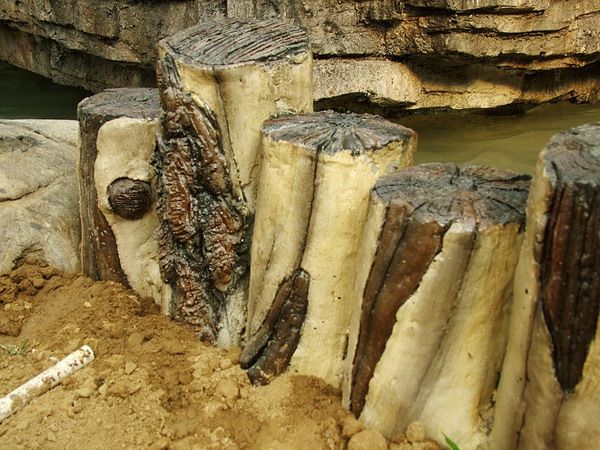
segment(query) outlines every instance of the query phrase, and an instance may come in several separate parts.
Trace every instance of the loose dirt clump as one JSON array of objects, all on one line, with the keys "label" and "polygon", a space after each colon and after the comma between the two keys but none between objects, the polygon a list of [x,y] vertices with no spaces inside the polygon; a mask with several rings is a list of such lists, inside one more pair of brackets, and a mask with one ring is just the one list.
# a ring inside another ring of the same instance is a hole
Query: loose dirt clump
[{"label": "loose dirt clump", "polygon": [[[0,439],[2,449],[62,449],[66,448],[99,449],[129,448],[170,449],[216,448],[221,449],[363,448],[364,427],[340,405],[339,392],[315,377],[283,375],[264,388],[252,386],[238,363],[240,348],[218,349],[201,343],[190,329],[161,315],[151,299],[141,298],[131,290],[113,282],[95,282],[81,274],[66,274],[37,261],[27,260],[10,274],[0,276],[0,398],[85,343],[95,351],[95,360],[0,424]],[[433,449],[441,448],[433,441],[422,436],[420,442],[409,442],[404,435],[391,442],[383,441],[391,449],[410,448]]]}]

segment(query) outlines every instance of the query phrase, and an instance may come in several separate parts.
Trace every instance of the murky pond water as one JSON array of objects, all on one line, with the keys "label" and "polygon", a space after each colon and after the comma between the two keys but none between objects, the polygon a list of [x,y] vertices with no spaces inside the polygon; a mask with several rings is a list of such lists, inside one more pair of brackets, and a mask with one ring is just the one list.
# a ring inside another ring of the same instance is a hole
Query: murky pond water
[{"label": "murky pond water", "polygon": [[[419,142],[416,163],[436,161],[492,165],[517,171],[532,173],[538,154],[555,133],[586,123],[600,121],[600,104],[590,105],[574,105],[563,102],[538,107],[520,115],[510,116],[492,116],[475,114],[449,113],[419,115],[397,119],[398,122],[417,131],[419,135]],[[45,78],[11,66],[0,61],[0,118],[35,118],[76,119],[76,104],[91,93],[82,89],[60,86]]]},{"label": "murky pond water", "polygon": [[553,135],[573,127],[592,122],[600,122],[600,104],[586,105],[576,105],[564,102],[537,107],[523,114],[512,116],[493,116],[474,114],[446,113],[406,117],[396,121],[401,124],[413,129],[419,133],[419,141],[416,159],[416,164],[433,161],[467,163],[495,166],[520,172],[532,173],[539,153]]},{"label": "murky pond water", "polygon": [[76,119],[76,107],[80,101],[91,93],[83,89],[58,85],[46,78],[12,66],[0,61],[0,118],[19,119],[32,118],[55,119]]}]

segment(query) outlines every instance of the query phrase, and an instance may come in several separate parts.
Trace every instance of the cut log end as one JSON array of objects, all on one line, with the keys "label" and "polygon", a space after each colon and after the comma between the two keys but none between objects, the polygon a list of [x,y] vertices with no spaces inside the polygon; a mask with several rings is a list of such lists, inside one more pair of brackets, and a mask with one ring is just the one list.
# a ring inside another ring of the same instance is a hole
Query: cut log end
[{"label": "cut log end", "polygon": [[549,172],[553,183],[565,183],[574,182],[578,184],[590,184],[596,187],[600,182],[600,122],[581,126],[558,134],[549,143],[544,154],[544,165]]},{"label": "cut log end", "polygon": [[383,177],[378,182],[373,191],[371,202],[382,204],[386,211],[380,233],[377,250],[364,288],[358,338],[352,366],[352,385],[350,389],[350,408],[358,416],[364,407],[370,381],[391,335],[398,309],[413,295],[436,255],[440,252],[445,233],[453,222],[463,223],[474,234],[492,225],[523,224],[530,176],[488,167],[468,166],[459,167],[454,164],[431,163],[405,169]]},{"label": "cut log end", "polygon": [[334,153],[345,150],[350,151],[355,156],[367,151],[384,147],[393,142],[399,142],[406,144],[415,138],[415,132],[400,125],[392,123],[378,116],[353,114],[342,114],[326,112],[278,117],[265,122],[263,126],[263,133],[275,141],[285,141],[295,145],[300,145],[311,149],[328,153]]},{"label": "cut log end", "polygon": [[156,89],[152,88],[121,88],[117,89],[109,89],[93,96],[84,99],[78,106],[78,114],[80,121],[89,115],[93,115],[101,118],[102,123],[117,117],[144,118],[155,118],[159,116],[160,112],[160,106],[158,93]]},{"label": "cut log end", "polygon": [[252,19],[246,20],[230,19],[226,20],[209,21],[183,31],[161,41],[159,45],[167,51],[178,56],[181,60],[193,66],[203,65],[210,66],[227,66],[251,63],[267,63],[286,60],[304,55],[309,55],[310,49],[306,33],[298,27],[273,19]]},{"label": "cut log end", "polygon": [[546,323],[553,342],[553,357],[556,376],[564,392],[572,392],[581,379],[590,344],[595,339],[600,303],[600,210],[600,123],[581,126],[555,136],[543,154],[544,163],[553,191],[550,203],[548,226],[542,251],[538,253],[541,273],[541,297]]},{"label": "cut log end", "polygon": [[[410,168],[384,177],[376,184],[374,192],[385,203],[393,203],[398,197],[425,220],[425,217],[446,224],[454,220],[472,220],[481,230],[490,225],[516,223],[525,224],[523,211],[527,200],[531,176],[486,166],[458,165],[450,163],[429,163]],[[399,197],[400,192],[406,193]]]}]

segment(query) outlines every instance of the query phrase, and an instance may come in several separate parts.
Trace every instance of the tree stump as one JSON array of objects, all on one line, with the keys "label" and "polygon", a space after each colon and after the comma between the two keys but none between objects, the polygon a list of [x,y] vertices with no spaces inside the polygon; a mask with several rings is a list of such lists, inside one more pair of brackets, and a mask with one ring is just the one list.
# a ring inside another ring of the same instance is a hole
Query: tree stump
[{"label": "tree stump", "polygon": [[[99,207],[99,199],[106,198],[106,191],[97,192],[95,168],[98,153],[97,142],[100,129],[106,124],[121,118],[128,118],[137,123],[143,123],[158,119],[160,111],[158,93],[156,89],[111,89],[83,100],[78,106],[78,116],[80,127],[80,140],[79,171],[81,218],[81,254],[83,273],[96,280],[108,280],[130,285],[128,278],[121,264],[116,238],[112,228]],[[151,148],[155,145],[153,136],[144,145]],[[142,181],[148,182],[151,177],[148,173],[147,179]]]},{"label": "tree stump", "polygon": [[600,341],[598,334],[600,293],[600,123],[578,127],[555,136],[540,155],[533,181],[527,209],[527,230],[515,277],[515,292],[508,347],[497,395],[496,415],[489,448],[581,449],[596,448],[600,439]]},{"label": "tree stump", "polygon": [[378,177],[388,172],[411,164],[417,138],[413,131],[386,121],[376,116],[328,113],[315,113],[306,115],[282,117],[267,121],[263,127],[263,155],[253,239],[248,328],[249,339],[241,358],[242,367],[247,368],[250,379],[256,384],[263,384],[285,370],[317,376],[334,386],[340,386],[342,363],[346,346],[351,307],[349,303],[361,230],[365,219],[369,193]]},{"label": "tree stump", "polygon": [[246,319],[249,247],[259,161],[259,132],[261,123],[273,114],[312,111],[312,58],[306,34],[297,28],[275,20],[231,20],[207,22],[160,41],[157,73],[163,113],[161,120],[162,129],[156,157],[156,166],[159,174],[160,262],[163,279],[173,287],[172,313],[174,318],[194,326],[200,337],[221,346],[239,344]]},{"label": "tree stump", "polygon": [[172,289],[162,281],[158,260],[158,242],[154,233],[159,226],[154,186],[156,179],[155,171],[151,164],[156,144],[156,136],[159,126],[157,117],[149,119],[122,117],[107,122],[99,129],[96,142],[97,152],[94,175],[99,208],[109,225],[114,237],[118,253],[120,266],[126,277],[128,284],[139,294],[144,297],[151,297],[160,305],[163,312],[168,313]]},{"label": "tree stump", "polygon": [[529,184],[529,176],[487,167],[432,163],[399,171],[381,178],[373,189],[359,252],[354,293],[354,306],[343,388],[344,403],[367,425],[378,429],[387,437],[402,433],[411,422],[420,421],[426,426],[428,434],[442,441],[444,432],[464,449],[475,448],[485,439],[485,426],[504,353],[513,275],[519,247]]}]

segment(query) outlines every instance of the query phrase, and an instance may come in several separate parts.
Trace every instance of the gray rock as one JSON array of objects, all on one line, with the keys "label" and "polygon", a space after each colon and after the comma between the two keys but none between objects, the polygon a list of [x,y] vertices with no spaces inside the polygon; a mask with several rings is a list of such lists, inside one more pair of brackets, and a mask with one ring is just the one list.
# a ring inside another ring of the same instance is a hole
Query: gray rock
[{"label": "gray rock", "polygon": [[78,194],[76,170],[78,121],[44,120],[0,120],[0,237],[0,273],[8,272],[22,259],[29,256],[37,257],[65,271],[79,270],[79,249],[80,235]]}]

